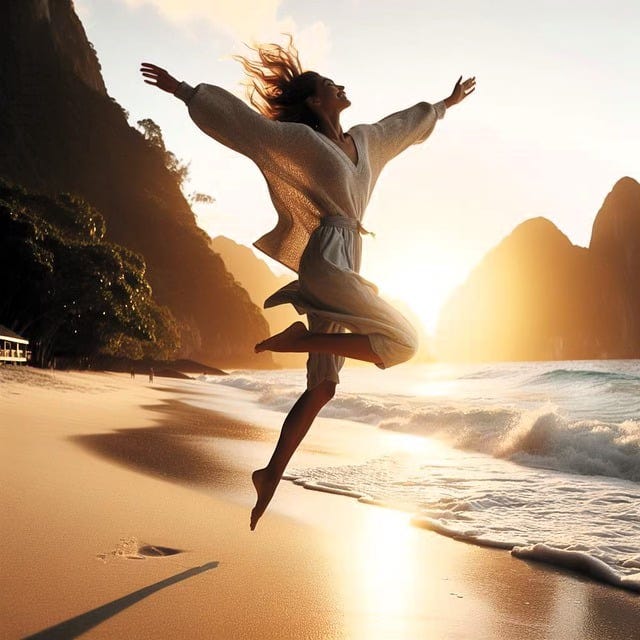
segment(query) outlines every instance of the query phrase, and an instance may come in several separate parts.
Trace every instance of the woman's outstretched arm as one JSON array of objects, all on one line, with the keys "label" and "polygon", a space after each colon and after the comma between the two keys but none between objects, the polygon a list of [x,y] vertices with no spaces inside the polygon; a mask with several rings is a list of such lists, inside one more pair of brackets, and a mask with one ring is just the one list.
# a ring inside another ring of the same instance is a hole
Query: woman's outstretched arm
[{"label": "woman's outstretched arm", "polygon": [[166,70],[151,63],[141,63],[140,70],[146,82],[176,96],[187,104],[191,118],[204,133],[230,148],[249,157],[259,165],[269,161],[274,152],[283,152],[287,142],[287,138],[283,130],[282,123],[271,120],[260,114],[240,99],[220,87],[202,83],[193,88],[170,75]]},{"label": "woman's outstretched arm", "polygon": [[421,102],[407,109],[394,113],[371,125],[373,154],[372,161],[379,170],[390,160],[410,146],[425,141],[432,132],[435,127],[437,120],[443,118],[447,109],[459,103],[475,90],[475,76],[463,81],[461,76],[456,83],[450,96],[436,103]]}]

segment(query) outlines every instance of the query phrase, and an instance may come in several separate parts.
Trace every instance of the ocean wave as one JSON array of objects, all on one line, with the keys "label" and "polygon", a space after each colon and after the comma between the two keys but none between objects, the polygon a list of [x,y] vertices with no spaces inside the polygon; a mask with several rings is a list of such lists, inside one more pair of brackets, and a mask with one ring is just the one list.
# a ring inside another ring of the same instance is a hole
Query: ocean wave
[{"label": "ocean wave", "polygon": [[[602,383],[601,372],[589,371],[559,399],[546,392],[562,385],[562,375],[569,381],[576,371],[556,369],[548,372],[547,381],[556,381],[544,387],[530,383],[546,375],[532,367],[513,371],[508,388],[497,375],[495,385],[464,386],[457,394],[439,397],[395,395],[389,392],[413,387],[397,384],[377,393],[370,392],[375,387],[358,382],[368,393],[349,393],[346,387],[323,409],[322,416],[361,422],[387,430],[437,439],[451,446],[442,446],[432,442],[427,448],[415,447],[358,465],[292,470],[285,477],[307,488],[355,498],[362,502],[411,512],[413,524],[467,542],[511,550],[514,557],[536,560],[580,571],[592,578],[627,589],[640,591],[640,513],[640,423],[635,392],[617,395]],[[286,413],[304,389],[304,377],[275,373],[238,372],[232,376],[215,380],[215,384],[229,385],[252,392],[254,401],[265,407]],[[617,374],[606,382],[634,389],[636,376]],[[486,371],[476,379],[485,380],[494,372]],[[573,397],[584,402],[577,412]],[[614,411],[612,406],[623,401],[621,409]]]},{"label": "ocean wave", "polygon": [[633,591],[640,592],[640,573],[633,575],[623,575],[601,560],[586,552],[577,550],[555,548],[541,543],[529,546],[515,547],[510,551],[515,557],[539,561],[570,569],[587,575],[596,580]]},{"label": "ocean wave", "polygon": [[555,412],[544,412],[537,415],[522,416],[521,420],[505,435],[495,453],[518,463],[589,475],[599,475],[619,478],[640,482],[640,423],[636,421],[626,421],[620,424],[595,421],[580,421],[570,422]]},{"label": "ocean wave", "polygon": [[204,376],[207,383],[233,387],[251,391],[260,391],[272,385],[269,385],[250,376],[239,375],[235,374],[230,374],[223,378]]},{"label": "ocean wave", "polygon": [[457,448],[476,451],[526,465],[588,475],[602,475],[640,482],[640,422],[630,420],[620,423],[606,423],[594,420],[570,421],[553,408],[545,407],[538,410],[526,412],[508,408],[458,409],[419,410],[405,417],[389,417],[380,421],[379,428],[419,435],[436,437]]},{"label": "ocean wave", "polygon": [[[549,403],[528,411],[512,406],[486,406],[478,407],[442,402],[436,403],[417,398],[343,393],[338,395],[323,409],[322,416],[366,423],[386,430],[439,439],[456,448],[478,452],[530,466],[586,475],[602,475],[640,482],[640,421],[605,422],[601,420],[570,420],[555,406]],[[287,412],[304,389],[299,385],[287,385],[240,375],[216,380],[216,384],[228,385],[258,393],[258,403],[275,411]]]},{"label": "ocean wave", "polygon": [[306,488],[355,498],[366,504],[406,511],[412,515],[411,524],[468,543],[508,550],[516,557],[540,561],[580,572],[594,579],[629,590],[640,591],[640,517],[636,506],[640,496],[640,487],[620,480],[542,473],[534,469],[520,468],[516,470],[505,462],[466,455],[446,455],[434,464],[417,456],[413,460],[393,454],[370,460],[364,464],[291,470],[283,477]]},{"label": "ocean wave", "polygon": [[[572,544],[565,547],[556,547],[550,544],[540,543],[529,545],[520,545],[510,542],[496,539],[489,535],[483,535],[476,532],[460,530],[460,528],[445,525],[436,519],[422,515],[414,517],[411,522],[415,526],[427,529],[448,537],[473,544],[495,548],[509,550],[513,556],[521,559],[537,561],[578,572],[598,581],[631,591],[640,592],[640,573],[626,574],[605,562],[592,552],[572,548]],[[640,564],[634,559],[621,564],[623,568],[634,568]]]},{"label": "ocean wave", "polygon": [[605,383],[617,381],[632,382],[640,383],[640,376],[628,373],[586,369],[565,369],[561,368],[545,372],[535,376],[529,381],[531,384],[542,383],[555,383],[559,382],[572,383],[588,382],[591,383]]},{"label": "ocean wave", "polygon": [[513,376],[513,371],[502,367],[488,367],[456,377],[459,380],[484,380],[496,378],[505,378]]}]

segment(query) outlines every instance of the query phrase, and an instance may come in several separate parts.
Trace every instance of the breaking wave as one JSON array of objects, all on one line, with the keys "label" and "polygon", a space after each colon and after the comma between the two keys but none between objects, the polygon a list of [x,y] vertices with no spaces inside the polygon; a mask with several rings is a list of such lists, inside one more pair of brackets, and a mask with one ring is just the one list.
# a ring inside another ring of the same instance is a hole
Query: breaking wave
[{"label": "breaking wave", "polygon": [[[340,393],[323,410],[322,416],[366,423],[386,430],[436,438],[456,448],[479,452],[525,465],[579,474],[608,476],[640,482],[640,419],[611,422],[594,419],[571,420],[558,407],[547,404],[528,410],[512,406],[473,406],[430,402],[423,399],[391,394],[375,395]],[[303,390],[298,386],[262,380],[236,374],[215,382],[259,393],[260,405],[274,410],[287,412]],[[576,375],[573,371],[555,370],[534,378],[538,380],[555,380]],[[615,379],[598,372],[582,371],[577,375],[589,379]]]}]

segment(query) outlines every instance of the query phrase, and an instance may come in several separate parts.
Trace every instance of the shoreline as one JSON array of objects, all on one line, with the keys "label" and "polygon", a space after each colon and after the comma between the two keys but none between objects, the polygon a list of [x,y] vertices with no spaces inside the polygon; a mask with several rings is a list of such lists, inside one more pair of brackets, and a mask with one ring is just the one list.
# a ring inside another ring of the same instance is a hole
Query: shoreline
[{"label": "shoreline", "polygon": [[[268,459],[280,425],[272,414],[268,427],[232,417],[221,402],[222,414],[184,404],[202,393],[187,383],[157,379],[153,387],[142,383],[133,385],[124,374],[61,372],[48,375],[37,372],[35,381],[0,381],[3,404],[3,540],[3,637],[21,637],[67,623],[66,631],[88,625],[85,637],[356,638],[544,638],[631,639],[640,617],[640,599],[630,593],[599,584],[565,570],[513,558],[503,552],[460,543],[408,525],[410,515],[346,500],[283,482],[255,532],[249,532],[249,514],[254,498],[249,473]],[[322,417],[292,461],[294,467],[355,463],[372,453],[356,448],[365,430]],[[178,552],[155,558],[141,553],[149,546]]]},{"label": "shoreline", "polygon": [[[432,531],[460,542],[508,551],[515,558],[524,558],[571,571],[607,585],[634,593],[640,593],[640,573],[620,570],[620,566],[637,567],[637,558],[626,558],[628,564],[620,565],[611,560],[607,561],[590,549],[588,541],[568,546],[548,544],[543,540],[553,540],[553,533],[534,542],[526,538],[493,536],[481,529],[475,530],[474,523],[468,520],[450,525],[411,507],[411,503],[395,502],[376,493],[375,478],[369,478],[374,484],[372,494],[357,473],[352,473],[342,462],[308,470],[295,464],[289,466],[283,478],[307,489],[354,498],[359,502],[389,509],[400,510],[412,514],[411,525]],[[361,429],[364,423],[367,431],[361,434],[368,441],[388,441],[388,446],[381,449],[380,453],[372,451],[365,457],[363,469],[378,461],[371,459],[399,455],[403,458],[409,450],[415,459],[428,460],[438,468],[442,465],[455,464],[455,460],[448,461],[452,454],[466,456],[465,449],[456,448],[435,439],[400,429],[372,430],[367,420],[355,422],[344,417],[344,411],[337,411],[338,415],[342,414],[342,429]],[[244,396],[250,395],[251,402],[244,397],[238,398],[240,405],[234,415],[240,418],[245,411],[251,413],[255,422],[267,425],[281,421],[286,410],[281,402],[275,404],[279,407],[274,411],[255,410],[255,406],[262,405],[261,397],[265,392],[264,385],[257,394],[253,385],[239,385],[228,385],[223,381],[207,380],[210,392],[218,402],[236,389]],[[614,489],[623,492],[627,490],[635,496],[638,485],[629,478],[602,476],[619,485]],[[566,480],[570,483],[584,476],[570,471],[550,468],[559,477],[566,474]],[[515,464],[518,469],[535,473],[539,467]],[[267,391],[267,405],[273,405],[271,391]],[[473,454],[484,456],[482,452],[475,450]],[[346,394],[353,400],[353,390]],[[615,518],[609,524],[615,526]],[[225,390],[221,394],[216,388]],[[351,449],[348,442],[345,448]]]}]

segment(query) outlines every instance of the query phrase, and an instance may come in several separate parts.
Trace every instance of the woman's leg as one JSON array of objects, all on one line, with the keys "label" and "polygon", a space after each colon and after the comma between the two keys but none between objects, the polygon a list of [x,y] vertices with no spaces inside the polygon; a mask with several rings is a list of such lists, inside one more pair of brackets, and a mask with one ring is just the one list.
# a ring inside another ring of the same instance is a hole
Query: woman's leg
[{"label": "woman's leg", "polygon": [[296,322],[283,331],[257,344],[255,348],[256,353],[267,350],[277,352],[307,352],[330,353],[368,362],[380,364],[380,356],[373,351],[368,336],[363,334],[345,333],[315,333],[308,331],[303,322]]},{"label": "woman's leg", "polygon": [[307,389],[295,403],[284,421],[279,439],[271,459],[266,467],[253,472],[252,478],[257,494],[257,500],[251,514],[250,526],[253,531],[259,519],[266,509],[273,496],[287,465],[293,454],[305,436],[319,411],[334,396],[336,384],[327,379],[311,389]]}]

